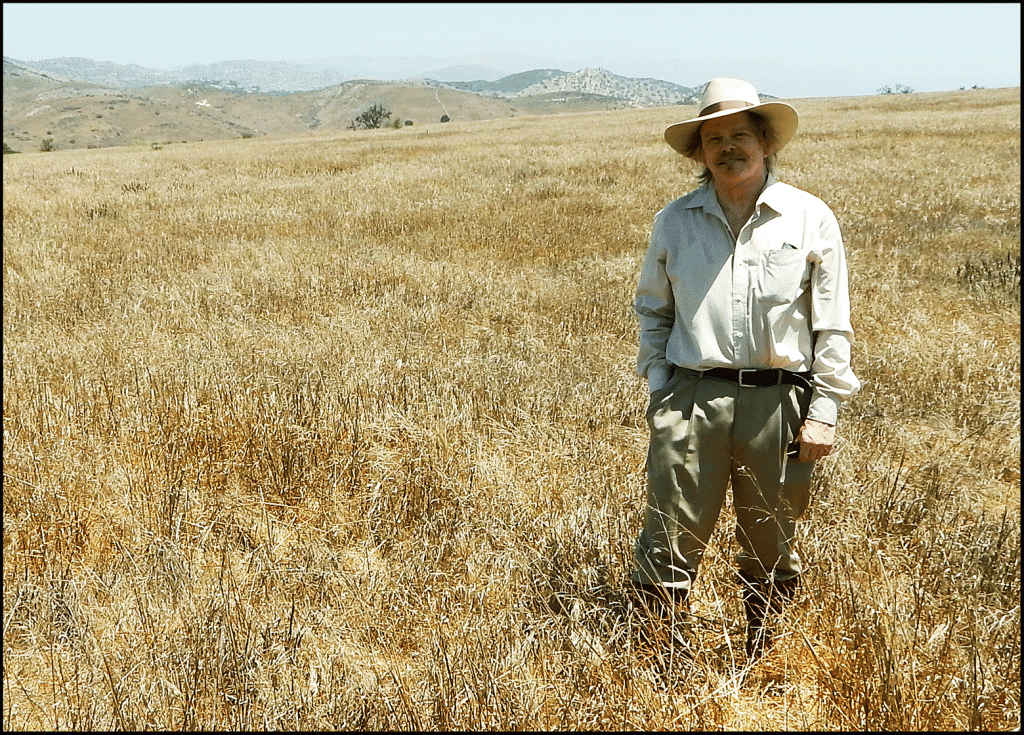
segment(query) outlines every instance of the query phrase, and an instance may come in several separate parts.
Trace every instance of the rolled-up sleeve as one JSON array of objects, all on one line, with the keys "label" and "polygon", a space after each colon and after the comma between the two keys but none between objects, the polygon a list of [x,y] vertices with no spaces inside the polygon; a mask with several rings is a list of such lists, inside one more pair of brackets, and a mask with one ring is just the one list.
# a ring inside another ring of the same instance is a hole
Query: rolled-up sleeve
[{"label": "rolled-up sleeve", "polygon": [[851,368],[851,344],[853,336],[845,252],[838,223],[833,213],[825,207],[819,228],[817,249],[819,258],[814,270],[811,295],[811,329],[814,336],[814,355],[811,369],[813,392],[808,418],[830,424],[836,424],[841,403],[859,392],[860,383]]},{"label": "rolled-up sleeve", "polygon": [[639,347],[637,359],[637,375],[647,378],[650,392],[656,391],[667,383],[671,376],[671,366],[666,357],[666,350],[675,320],[675,305],[673,292],[666,270],[666,252],[661,234],[662,218],[659,214],[654,220],[650,242],[644,260],[635,297],[635,308],[639,325]]}]

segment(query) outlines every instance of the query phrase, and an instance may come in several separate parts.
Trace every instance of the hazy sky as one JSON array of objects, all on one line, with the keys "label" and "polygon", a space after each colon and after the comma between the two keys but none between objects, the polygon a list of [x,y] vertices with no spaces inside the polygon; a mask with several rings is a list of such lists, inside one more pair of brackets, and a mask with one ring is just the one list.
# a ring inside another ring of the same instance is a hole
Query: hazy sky
[{"label": "hazy sky", "polygon": [[[597,65],[623,76],[650,76],[696,87],[712,76],[740,76],[779,97],[873,94],[880,86],[901,83],[921,92],[957,89],[962,86],[1020,86],[1020,4],[654,4],[632,3],[562,4],[163,4],[159,3],[91,4],[3,3],[3,55],[27,62],[70,55],[170,70],[191,64],[244,59],[298,62],[333,56],[431,56],[445,61],[473,61],[510,73],[548,66],[569,71]],[[510,68],[502,54],[522,54],[522,68]]]}]

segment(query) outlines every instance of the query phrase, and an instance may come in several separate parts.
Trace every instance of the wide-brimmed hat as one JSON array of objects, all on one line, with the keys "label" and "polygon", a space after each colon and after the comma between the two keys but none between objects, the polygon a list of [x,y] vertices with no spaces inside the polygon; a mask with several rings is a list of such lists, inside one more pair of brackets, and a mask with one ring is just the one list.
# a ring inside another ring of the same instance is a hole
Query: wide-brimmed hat
[{"label": "wide-brimmed hat", "polygon": [[766,119],[774,132],[776,145],[775,151],[781,149],[792,137],[798,127],[798,114],[791,105],[781,102],[761,102],[754,87],[746,81],[730,78],[713,78],[706,84],[701,97],[698,117],[672,125],[665,130],[664,136],[667,143],[678,152],[686,155],[701,124],[709,120],[740,112],[755,112]]}]

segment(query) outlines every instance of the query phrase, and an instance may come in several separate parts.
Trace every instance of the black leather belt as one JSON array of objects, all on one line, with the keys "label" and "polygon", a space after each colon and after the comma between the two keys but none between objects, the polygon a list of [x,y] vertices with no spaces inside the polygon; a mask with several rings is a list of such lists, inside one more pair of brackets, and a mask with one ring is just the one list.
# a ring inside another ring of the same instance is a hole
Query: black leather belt
[{"label": "black leather belt", "polygon": [[809,373],[798,373],[781,369],[735,369],[718,367],[701,371],[702,376],[711,377],[738,383],[742,387],[766,387],[787,384],[805,387],[810,387]]}]

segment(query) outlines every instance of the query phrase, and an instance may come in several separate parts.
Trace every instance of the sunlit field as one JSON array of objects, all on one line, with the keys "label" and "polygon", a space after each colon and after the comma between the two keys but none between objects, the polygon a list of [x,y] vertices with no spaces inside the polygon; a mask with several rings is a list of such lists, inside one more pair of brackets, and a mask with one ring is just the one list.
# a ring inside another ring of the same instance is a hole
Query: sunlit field
[{"label": "sunlit field", "polygon": [[1014,89],[800,101],[801,129],[779,157],[779,177],[829,202],[842,225],[850,267],[855,369],[865,388],[841,413],[837,451],[820,464],[798,545],[810,568],[774,651],[752,667],[745,660],[742,604],[732,578],[733,526],[727,507],[692,597],[694,657],[671,659],[638,645],[626,582],[645,500],[646,383],[634,374],[638,330],[631,304],[653,214],[694,186],[696,175],[660,138],[666,125],[692,116],[693,106],[436,125],[299,138],[6,155],[3,162],[3,725],[5,729],[581,729],[1000,730],[1020,728],[1020,90]]}]

